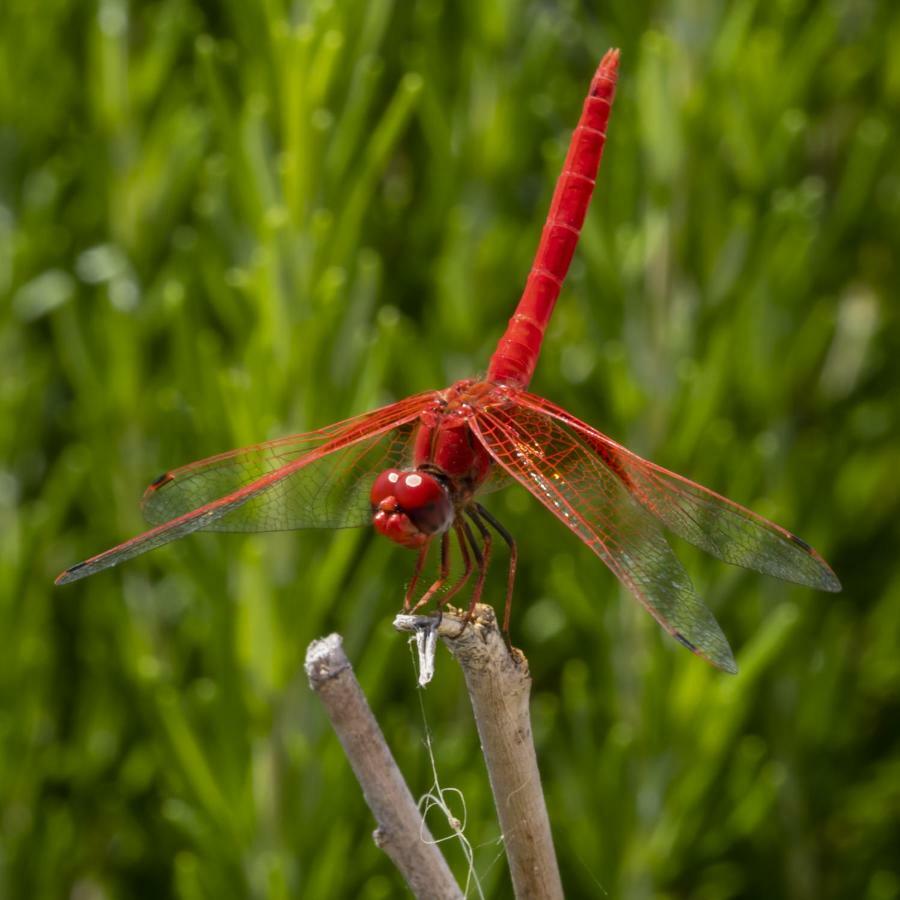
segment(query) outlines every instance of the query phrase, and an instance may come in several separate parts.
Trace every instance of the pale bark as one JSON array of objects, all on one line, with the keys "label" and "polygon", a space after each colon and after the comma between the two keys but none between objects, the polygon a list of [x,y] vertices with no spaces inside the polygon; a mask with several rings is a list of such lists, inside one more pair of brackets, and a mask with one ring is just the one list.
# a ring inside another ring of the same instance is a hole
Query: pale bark
[{"label": "pale bark", "polygon": [[[507,854],[515,896],[520,900],[555,900],[564,896],[532,737],[529,708],[531,682],[526,657],[519,651],[508,647],[497,627],[493,609],[485,605],[478,605],[475,620],[461,630],[462,618],[445,612],[438,627],[438,634],[462,668],[473,708]],[[400,615],[395,618],[395,627],[403,631],[415,631],[434,624],[437,616],[416,616]]]},{"label": "pale bark", "polygon": [[377,845],[387,853],[407,882],[416,897],[438,900],[456,900],[463,897],[444,858],[431,836],[373,715],[342,646],[340,635],[333,634],[310,644],[306,658],[306,671],[311,687],[321,699],[378,825],[373,837]]}]

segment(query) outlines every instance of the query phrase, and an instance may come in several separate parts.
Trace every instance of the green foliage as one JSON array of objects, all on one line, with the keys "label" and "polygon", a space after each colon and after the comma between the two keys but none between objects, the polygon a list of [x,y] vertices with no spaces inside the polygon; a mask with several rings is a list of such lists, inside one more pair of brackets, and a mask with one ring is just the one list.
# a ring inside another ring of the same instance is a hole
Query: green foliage
[{"label": "green foliage", "polygon": [[[623,47],[621,80],[600,185],[532,387],[641,453],[772,517],[816,545],[843,579],[843,595],[815,594],[678,549],[733,643],[742,674],[727,678],[670,641],[591,554],[518,489],[488,499],[521,543],[513,630],[533,669],[536,738],[568,896],[630,897],[896,898],[900,794],[900,571],[897,567],[900,350],[896,296],[900,250],[900,12],[893,2],[659,3],[464,3],[375,0],[86,2],[3,0],[0,12],[0,614],[6,646],[0,662],[0,892],[9,897],[382,897],[400,895],[400,881],[368,836],[374,824],[301,670],[307,642],[337,628],[414,792],[432,784],[409,653],[389,627],[413,559],[365,530],[261,536],[199,535],[64,590],[50,584],[60,569],[142,530],[136,498],[158,471],[221,450],[327,424],[390,400],[482,371],[523,284],[571,128],[596,61],[610,44]],[[510,895],[496,823],[463,684],[445,655],[424,697],[442,784],[461,788],[486,897]],[[462,880],[463,854],[445,845]]]}]

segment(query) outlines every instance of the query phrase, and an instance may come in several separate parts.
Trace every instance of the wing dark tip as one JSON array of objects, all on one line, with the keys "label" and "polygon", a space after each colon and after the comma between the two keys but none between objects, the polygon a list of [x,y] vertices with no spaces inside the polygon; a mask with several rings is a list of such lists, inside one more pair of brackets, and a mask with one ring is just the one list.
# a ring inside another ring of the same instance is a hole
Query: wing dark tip
[{"label": "wing dark tip", "polygon": [[717,655],[717,658],[712,657],[703,651],[678,632],[672,632],[673,637],[681,644],[696,655],[706,660],[717,668],[730,674],[738,674],[738,669],[730,649],[726,642],[724,646],[724,652]]},{"label": "wing dark tip", "polygon": [[800,538],[793,534],[789,534],[790,540],[818,563],[820,570],[815,580],[799,582],[809,586],[832,593],[840,592],[842,588],[840,581],[831,569],[810,545]]},{"label": "wing dark tip", "polygon": [[790,537],[791,541],[804,550],[808,555],[814,555],[813,548],[807,543],[796,535],[791,534]]},{"label": "wing dark tip", "polygon": [[57,585],[63,585],[77,579],[77,574],[86,564],[85,562],[81,562],[74,565],[64,571],[55,579],[54,583]]},{"label": "wing dark tip", "polygon": [[169,481],[173,480],[173,476],[171,472],[167,471],[156,478],[147,488],[148,491],[156,490]]},{"label": "wing dark tip", "polygon": [[700,655],[698,647],[689,641],[679,632],[674,632],[673,635],[678,642],[695,654]]}]

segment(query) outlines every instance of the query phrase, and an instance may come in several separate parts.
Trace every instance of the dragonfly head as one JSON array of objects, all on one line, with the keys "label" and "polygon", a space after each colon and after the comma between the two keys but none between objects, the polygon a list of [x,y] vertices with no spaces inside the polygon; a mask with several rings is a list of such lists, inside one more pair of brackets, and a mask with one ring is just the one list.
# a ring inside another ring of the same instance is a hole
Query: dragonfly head
[{"label": "dragonfly head", "polygon": [[373,514],[373,523],[377,531],[395,542],[412,549],[422,548],[433,535],[446,531],[453,520],[454,512],[448,489],[440,480],[430,473],[416,469],[406,470],[388,469],[379,474],[373,485],[370,496]]}]

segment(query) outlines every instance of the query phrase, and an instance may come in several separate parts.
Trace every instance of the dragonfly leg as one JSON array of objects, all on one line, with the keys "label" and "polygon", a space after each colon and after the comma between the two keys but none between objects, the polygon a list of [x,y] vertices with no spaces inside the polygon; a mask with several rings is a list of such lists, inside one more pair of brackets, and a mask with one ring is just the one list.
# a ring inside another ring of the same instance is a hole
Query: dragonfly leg
[{"label": "dragonfly leg", "polygon": [[408,613],[421,605],[417,603],[415,607],[412,606],[411,599],[420,576],[429,550],[430,542],[427,542],[419,551],[412,577],[409,583],[404,599],[403,609],[405,613]]},{"label": "dragonfly leg", "polygon": [[503,539],[509,548],[509,562],[506,597],[502,630],[508,644],[509,642],[509,628],[511,608],[517,565],[517,545],[509,531],[484,507],[477,502],[475,506],[479,515],[485,519]]},{"label": "dragonfly leg", "polygon": [[[458,523],[453,526],[459,545],[464,568],[462,574],[438,600],[437,605],[438,610],[442,612],[443,608],[466,584],[472,571],[472,562],[464,532]],[[447,531],[442,538],[441,553],[441,566],[439,577],[416,603],[412,609],[412,613],[428,603],[445,584],[449,573],[450,549],[450,535]]]},{"label": "dragonfly leg", "polygon": [[440,610],[458,593],[467,582],[470,576],[472,569],[472,563],[464,530],[458,521],[454,526],[454,530],[458,541],[463,562],[464,570],[461,576],[455,583],[438,601],[437,605]]},{"label": "dragonfly leg", "polygon": [[463,620],[463,624],[457,636],[461,635],[465,628],[473,619],[476,606],[480,601],[491,556],[492,538],[489,532],[474,509],[470,508],[465,511],[480,533],[481,542],[480,548],[468,523],[463,521],[466,536],[475,556],[478,567],[478,577],[474,587],[469,605]]},{"label": "dragonfly leg", "polygon": [[[440,565],[438,577],[425,592],[421,598],[414,604],[409,612],[413,614],[427,604],[431,599],[443,586],[446,582],[449,572],[449,555],[450,551],[449,536],[449,532],[445,532],[442,536],[441,542],[440,559]],[[421,570],[421,564],[417,560],[417,570],[415,574],[417,577]]]}]

